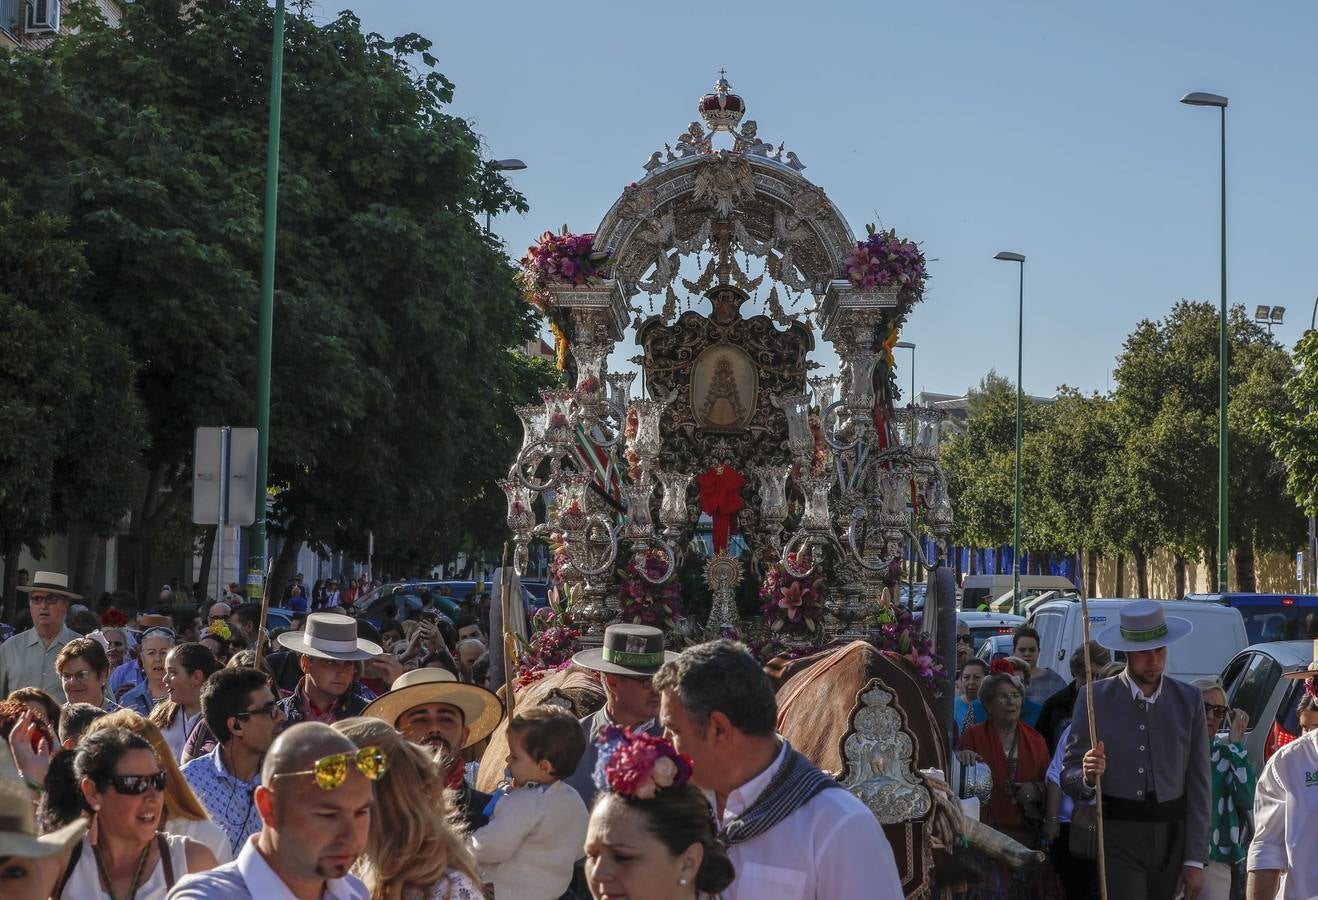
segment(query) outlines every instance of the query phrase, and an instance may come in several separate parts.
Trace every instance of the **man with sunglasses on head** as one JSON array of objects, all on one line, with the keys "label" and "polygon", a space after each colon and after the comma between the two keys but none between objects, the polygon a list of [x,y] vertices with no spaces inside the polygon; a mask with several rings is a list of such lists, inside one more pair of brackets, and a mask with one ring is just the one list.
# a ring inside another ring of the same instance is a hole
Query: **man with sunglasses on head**
[{"label": "man with sunglasses on head", "polygon": [[267,900],[322,897],[326,900],[366,900],[370,895],[364,884],[348,872],[366,846],[374,801],[373,783],[384,773],[384,754],[377,748],[357,748],[350,740],[321,723],[305,723],[289,728],[270,749],[263,766],[262,783],[254,792],[254,804],[261,821],[261,829],[245,842],[234,861],[210,871],[185,878],[169,893],[170,900],[209,900],[213,898]]},{"label": "man with sunglasses on head", "polygon": [[278,642],[289,651],[298,654],[302,676],[292,695],[280,702],[290,725],[305,721],[314,721],[329,725],[341,719],[360,715],[376,696],[360,682],[361,663],[381,655],[383,651],[379,645],[358,636],[358,623],[350,617],[332,613],[312,613],[307,618],[304,631],[279,634]]},{"label": "man with sunglasses on head", "polygon": [[214,822],[226,831],[234,855],[238,854],[248,836],[260,829],[261,821],[252,802],[255,789],[261,785],[260,773],[263,760],[284,725],[284,715],[264,673],[256,669],[227,667],[212,674],[203,685],[200,698],[203,718],[218,742],[214,750],[187,763],[182,769],[182,773]]},{"label": "man with sunglasses on head", "polygon": [[56,661],[64,645],[82,636],[68,627],[65,621],[70,601],[82,599],[80,595],[69,590],[67,576],[58,573],[38,571],[31,583],[17,586],[18,591],[27,593],[33,627],[10,638],[0,645],[0,697],[8,696],[10,692],[21,687],[37,687],[58,700],[65,697]]}]

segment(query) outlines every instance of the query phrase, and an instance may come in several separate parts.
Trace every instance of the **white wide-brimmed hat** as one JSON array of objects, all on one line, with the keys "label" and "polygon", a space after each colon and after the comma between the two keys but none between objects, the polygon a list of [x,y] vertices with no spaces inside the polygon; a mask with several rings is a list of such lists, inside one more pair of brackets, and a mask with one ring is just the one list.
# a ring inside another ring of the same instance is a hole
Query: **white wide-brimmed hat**
[{"label": "white wide-brimmed hat", "polygon": [[1193,629],[1193,625],[1188,619],[1166,616],[1163,605],[1153,600],[1136,600],[1121,607],[1119,624],[1107,627],[1094,638],[1100,645],[1114,651],[1134,652],[1167,646],[1189,635]]},{"label": "white wide-brimmed hat", "polygon": [[53,572],[37,571],[31,583],[24,585],[17,586],[18,592],[40,592],[56,594],[72,599],[83,599],[81,595],[69,589],[67,575]]},{"label": "white wide-brimmed hat", "polygon": [[465,726],[469,731],[466,743],[461,747],[451,748],[456,751],[481,741],[495,730],[503,716],[503,706],[497,695],[483,687],[461,682],[449,670],[427,667],[405,673],[395,680],[390,691],[379,696],[362,711],[363,716],[374,717],[396,727],[399,718],[411,708],[425,704],[440,703],[453,706],[462,711]]},{"label": "white wide-brimmed hat", "polygon": [[573,656],[572,662],[581,667],[611,674],[627,676],[653,676],[663,664],[678,657],[677,653],[665,650],[664,633],[656,627],[636,624],[614,624],[606,627],[602,647],[580,651]]},{"label": "white wide-brimmed hat", "polygon": [[88,828],[88,820],[82,817],[50,833],[38,836],[34,822],[31,800],[25,787],[15,781],[2,781],[0,785],[0,858],[18,857],[33,858],[45,858],[61,852],[81,838]]},{"label": "white wide-brimmed hat", "polygon": [[1318,639],[1316,639],[1313,646],[1314,660],[1310,662],[1307,668],[1288,673],[1282,675],[1283,678],[1298,680],[1318,679]]},{"label": "white wide-brimmed hat", "polygon": [[316,612],[307,617],[304,631],[279,634],[278,642],[284,647],[299,654],[335,660],[369,660],[383,652],[380,646],[372,642],[358,637],[356,620],[348,616],[332,613]]}]

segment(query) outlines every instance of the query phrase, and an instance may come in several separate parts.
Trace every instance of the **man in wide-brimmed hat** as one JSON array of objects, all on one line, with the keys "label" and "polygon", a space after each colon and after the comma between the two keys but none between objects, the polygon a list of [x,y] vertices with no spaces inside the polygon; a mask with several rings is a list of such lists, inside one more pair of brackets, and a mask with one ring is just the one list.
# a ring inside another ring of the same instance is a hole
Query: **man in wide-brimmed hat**
[{"label": "man in wide-brimmed hat", "polygon": [[340,719],[360,715],[375,695],[359,681],[363,662],[381,655],[383,651],[379,645],[358,637],[358,623],[351,617],[333,613],[313,613],[307,617],[304,631],[282,633],[278,640],[283,647],[298,654],[302,675],[292,695],[280,702],[289,724],[305,721],[318,721],[329,725]]},{"label": "man in wide-brimmed hat", "polygon": [[55,663],[60,651],[66,643],[82,636],[64,624],[70,600],[80,600],[82,596],[69,589],[67,575],[39,570],[30,583],[18,587],[19,591],[27,594],[33,627],[12,637],[0,646],[0,697],[4,697],[18,687],[38,687],[60,702],[66,698]]},{"label": "man in wide-brimmed hat", "polygon": [[658,725],[659,696],[652,686],[652,677],[666,661],[677,658],[678,654],[664,649],[664,633],[658,628],[636,624],[614,624],[606,627],[602,647],[577,652],[572,661],[576,665],[597,671],[606,696],[605,705],[594,714],[580,720],[587,739],[587,747],[573,775],[566,780],[580,795],[589,809],[596,793],[593,774],[598,755],[595,738],[600,729],[610,724],[631,728],[634,732],[661,735],[663,729]]},{"label": "man in wide-brimmed hat", "polygon": [[60,873],[61,855],[82,837],[87,829],[87,820],[80,816],[75,821],[52,832],[38,836],[33,817],[31,798],[21,783],[14,781],[0,782],[0,857],[7,870],[0,880],[4,888],[3,896],[12,900],[44,900],[52,894]]},{"label": "man in wide-brimmed hat", "polygon": [[[1248,852],[1248,898],[1310,898],[1318,896],[1318,867],[1313,860],[1314,849],[1318,847],[1318,816],[1314,813],[1318,802],[1318,731],[1311,731],[1279,748],[1268,761],[1255,789],[1255,833]],[[1284,674],[1283,678],[1306,681],[1307,694],[1318,694],[1318,639],[1313,644],[1314,658],[1306,668]],[[1279,892],[1283,874],[1285,878],[1284,894]]]},{"label": "man in wide-brimmed hat", "polygon": [[1104,836],[1108,893],[1115,897],[1173,897],[1182,889],[1187,900],[1193,900],[1200,892],[1209,843],[1211,795],[1208,736],[1201,691],[1164,675],[1169,645],[1188,636],[1194,627],[1187,619],[1167,615],[1161,602],[1140,599],[1122,606],[1119,623],[1103,630],[1095,638],[1101,646],[1127,654],[1126,670],[1116,677],[1100,680],[1093,685],[1096,740],[1091,744],[1086,693],[1079,693],[1064,760],[1062,786],[1075,800],[1092,800],[1099,776],[1103,779]]},{"label": "man in wide-brimmed hat", "polygon": [[405,673],[394,681],[391,690],[381,695],[365,708],[361,715],[378,718],[393,726],[408,740],[429,747],[450,764],[448,786],[458,794],[454,801],[454,816],[469,829],[482,827],[489,820],[485,811],[492,796],[472,789],[463,776],[465,768],[459,752],[489,737],[503,717],[502,705],[497,695],[482,687],[461,682],[448,670],[427,667]]}]

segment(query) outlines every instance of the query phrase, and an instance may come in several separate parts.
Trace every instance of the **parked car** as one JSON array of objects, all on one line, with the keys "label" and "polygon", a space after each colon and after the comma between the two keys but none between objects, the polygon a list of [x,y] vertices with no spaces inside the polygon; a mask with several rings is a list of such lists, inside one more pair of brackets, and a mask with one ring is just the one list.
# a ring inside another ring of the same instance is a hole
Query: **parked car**
[{"label": "parked car", "polygon": [[445,596],[437,591],[439,587],[448,583],[436,581],[419,581],[415,582],[397,582],[384,584],[357,599],[351,612],[355,616],[375,620],[383,619],[383,610],[390,605],[395,606],[399,620],[414,618],[417,611],[422,608],[424,595],[428,593],[433,599],[434,607],[451,618],[458,613],[459,607],[454,598]]},{"label": "parked car", "polygon": [[[1006,575],[967,575],[963,580],[961,592],[960,609],[968,611],[973,611],[1015,590],[1014,577],[1011,573]],[[1060,576],[1020,575],[1021,594],[1026,596],[1048,590],[1070,591],[1074,592],[1078,589],[1069,579]]]},{"label": "parked car", "polygon": [[1249,715],[1249,724],[1245,739],[1245,745],[1256,771],[1262,772],[1262,766],[1278,748],[1295,739],[1301,734],[1296,707],[1305,688],[1305,681],[1281,678],[1282,674],[1307,667],[1313,658],[1314,646],[1312,640],[1297,640],[1258,643],[1251,645],[1235,655],[1222,670],[1228,707],[1241,709]]},{"label": "parked car", "polygon": [[1009,639],[1015,628],[1027,621],[1023,617],[1010,614],[972,611],[961,611],[957,613],[957,622],[966,624],[970,630],[972,648],[978,650],[989,637],[996,635],[1006,635]]},{"label": "parked car", "polygon": [[1003,634],[991,634],[983,641],[977,649],[976,656],[991,665],[993,661],[1011,656],[1013,647],[1014,636],[1010,633]]},{"label": "parked car", "polygon": [[[1186,682],[1201,678],[1216,676],[1231,657],[1248,645],[1243,619],[1238,610],[1216,604],[1166,600],[1159,600],[1168,615],[1187,619],[1195,626],[1191,638],[1169,646],[1166,674]],[[1044,603],[1033,612],[1030,622],[1040,635],[1039,666],[1050,668],[1069,683],[1070,679],[1069,657],[1084,643],[1082,608],[1078,598],[1065,598]],[[1105,628],[1118,622],[1120,609],[1132,599],[1094,599],[1088,601],[1091,638],[1095,638]],[[1125,655],[1118,653],[1115,658],[1123,659]]]},{"label": "parked car", "polygon": [[1292,594],[1228,593],[1186,594],[1187,601],[1216,603],[1239,609],[1244,619],[1250,644],[1272,641],[1307,640],[1318,640],[1318,596]]}]

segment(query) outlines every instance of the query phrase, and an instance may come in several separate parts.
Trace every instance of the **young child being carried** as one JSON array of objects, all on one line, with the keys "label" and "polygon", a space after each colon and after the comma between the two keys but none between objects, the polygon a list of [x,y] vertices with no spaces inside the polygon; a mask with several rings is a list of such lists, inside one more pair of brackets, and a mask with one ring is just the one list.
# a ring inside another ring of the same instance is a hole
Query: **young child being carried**
[{"label": "young child being carried", "polygon": [[488,824],[470,834],[469,842],[481,871],[482,881],[494,886],[496,900],[556,900],[570,887],[574,862],[583,855],[589,813],[577,792],[561,780],[573,772],[586,748],[585,734],[578,720],[557,706],[538,706],[516,712],[507,729],[509,752],[506,762],[512,782],[505,795],[497,798]]}]

